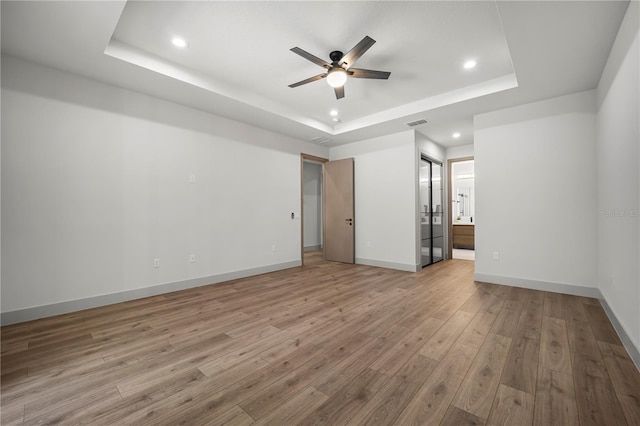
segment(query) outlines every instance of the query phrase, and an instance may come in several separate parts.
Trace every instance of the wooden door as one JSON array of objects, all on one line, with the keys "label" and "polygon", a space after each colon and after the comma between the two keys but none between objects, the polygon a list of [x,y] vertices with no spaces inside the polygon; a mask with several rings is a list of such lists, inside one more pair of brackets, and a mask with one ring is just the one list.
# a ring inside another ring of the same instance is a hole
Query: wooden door
[{"label": "wooden door", "polygon": [[324,218],[324,255],[326,260],[347,263],[355,263],[355,241],[354,200],[354,162],[352,157],[346,159],[326,162],[323,166]]}]

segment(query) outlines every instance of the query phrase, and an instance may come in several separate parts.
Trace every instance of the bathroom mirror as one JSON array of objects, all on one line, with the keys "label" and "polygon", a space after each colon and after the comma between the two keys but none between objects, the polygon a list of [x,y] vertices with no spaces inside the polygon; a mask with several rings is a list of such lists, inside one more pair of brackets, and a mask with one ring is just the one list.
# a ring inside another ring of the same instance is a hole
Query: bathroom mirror
[{"label": "bathroom mirror", "polygon": [[471,216],[470,211],[470,188],[458,188],[455,200],[456,200],[456,216],[460,217],[464,217]]},{"label": "bathroom mirror", "polygon": [[452,210],[453,215],[452,220],[454,224],[470,224],[474,223],[475,208],[474,189],[475,184],[474,173],[474,162],[471,160],[452,164]]}]

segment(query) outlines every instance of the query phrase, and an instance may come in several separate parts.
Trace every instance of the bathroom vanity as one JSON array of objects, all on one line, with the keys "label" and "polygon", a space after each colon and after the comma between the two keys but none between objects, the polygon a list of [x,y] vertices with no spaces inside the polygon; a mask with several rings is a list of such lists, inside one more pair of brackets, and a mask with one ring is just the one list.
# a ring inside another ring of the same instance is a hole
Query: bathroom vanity
[{"label": "bathroom vanity", "polygon": [[467,249],[474,250],[475,243],[474,238],[475,227],[473,223],[453,223],[453,248],[462,249]]}]

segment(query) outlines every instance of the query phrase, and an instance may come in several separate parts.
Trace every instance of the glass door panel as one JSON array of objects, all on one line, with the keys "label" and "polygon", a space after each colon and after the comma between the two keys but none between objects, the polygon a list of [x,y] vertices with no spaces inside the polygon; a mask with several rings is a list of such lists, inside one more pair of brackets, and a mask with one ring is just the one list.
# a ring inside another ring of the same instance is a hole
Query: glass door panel
[{"label": "glass door panel", "polygon": [[430,208],[431,204],[431,164],[422,158],[420,162],[419,183],[421,228],[421,263],[423,267],[431,263],[431,212]]},{"label": "glass door panel", "polygon": [[444,251],[443,235],[442,180],[442,165],[423,156],[420,161],[419,180],[419,190],[420,212],[421,228],[420,226],[421,238],[421,263],[423,267],[443,259]]},{"label": "glass door panel", "polygon": [[442,165],[434,162],[431,163],[432,186],[431,197],[434,208],[432,214],[432,227],[431,231],[432,239],[432,264],[444,259],[443,252],[444,231],[443,210],[443,198]]}]

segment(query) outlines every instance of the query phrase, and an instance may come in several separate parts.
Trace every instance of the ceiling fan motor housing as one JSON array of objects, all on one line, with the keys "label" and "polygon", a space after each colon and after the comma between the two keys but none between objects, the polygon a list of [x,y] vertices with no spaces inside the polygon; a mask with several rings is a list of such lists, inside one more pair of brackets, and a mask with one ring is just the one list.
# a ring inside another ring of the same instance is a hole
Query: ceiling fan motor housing
[{"label": "ceiling fan motor housing", "polygon": [[343,52],[339,51],[332,51],[329,56],[333,63],[336,64],[341,60],[343,56]]}]

